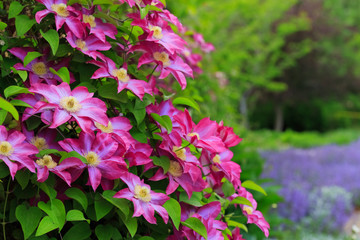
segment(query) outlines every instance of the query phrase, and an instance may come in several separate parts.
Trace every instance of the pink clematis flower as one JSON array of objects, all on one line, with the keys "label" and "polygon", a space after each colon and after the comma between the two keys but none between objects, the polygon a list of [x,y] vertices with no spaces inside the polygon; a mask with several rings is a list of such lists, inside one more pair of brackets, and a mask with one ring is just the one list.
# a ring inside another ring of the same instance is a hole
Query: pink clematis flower
[{"label": "pink clematis flower", "polygon": [[[56,63],[53,61],[47,61],[48,52],[48,48],[44,53],[44,55],[37,58],[32,61],[25,67],[22,63],[18,63],[14,65],[15,69],[29,72],[29,80],[31,85],[38,83],[45,82],[50,85],[55,84],[62,81],[60,77],[52,73],[49,69],[50,67],[57,71],[62,67],[67,67],[70,59],[66,58],[62,59],[60,62]],[[23,61],[27,54],[36,50],[29,47],[24,47],[22,48],[16,47],[8,50],[11,53]],[[71,72],[70,75],[70,84],[76,80]]]},{"label": "pink clematis flower", "polygon": [[71,172],[66,171],[70,168],[78,168],[82,166],[84,164],[78,159],[67,159],[63,160],[59,165],[59,157],[58,157],[54,155],[44,155],[44,156],[36,160],[35,165],[35,166],[37,170],[37,181],[40,182],[44,182],[48,177],[50,172],[54,173],[62,179],[70,186],[72,179]]},{"label": "pink clematis flower", "polygon": [[156,219],[154,216],[154,211],[158,212],[163,219],[166,224],[168,221],[168,214],[166,210],[162,205],[168,200],[170,199],[168,196],[162,193],[157,193],[151,190],[150,186],[141,181],[139,177],[130,173],[127,173],[119,177],[127,184],[129,188],[123,189],[118,192],[113,196],[116,198],[124,198],[129,200],[133,202],[134,206],[134,212],[133,217],[137,217],[143,215],[148,222],[152,224],[156,224]]},{"label": "pink clematis flower", "polygon": [[33,108],[26,108],[22,116],[22,121],[25,121],[34,114],[41,113],[41,119],[46,125],[50,125],[51,124],[53,120],[52,121],[53,114],[51,110],[44,109],[40,110],[35,110],[34,108],[37,103],[38,105],[41,101],[44,105],[46,102],[46,100],[42,95],[38,94],[21,94],[16,97],[16,99],[23,101],[31,106]]},{"label": "pink clematis flower", "polygon": [[114,139],[118,141],[121,144],[125,146],[125,152],[129,149],[131,145],[135,145],[136,144],[136,140],[130,135],[129,131],[132,127],[131,123],[130,125],[130,120],[124,117],[119,116],[117,117],[109,118],[109,122],[106,126],[101,124],[95,121],[95,125],[91,127],[92,131],[93,131],[97,130],[103,133],[107,133],[112,135]]},{"label": "pink clematis flower", "polygon": [[103,57],[104,62],[96,61],[92,61],[88,62],[101,67],[96,71],[91,78],[96,79],[106,77],[112,78],[118,81],[118,92],[120,92],[124,89],[128,89],[130,90],[141,99],[144,97],[145,93],[152,95],[151,87],[146,81],[133,79],[130,77],[127,71],[127,66],[125,65],[120,68],[117,68],[115,63],[109,58]]},{"label": "pink clematis flower", "polygon": [[93,16],[95,8],[94,5],[91,9],[87,9],[83,7],[79,4],[72,5],[82,13],[81,20],[82,18],[82,23],[86,25],[86,27],[90,30],[90,34],[94,35],[104,43],[106,42],[106,36],[111,37],[109,38],[115,39],[115,35],[117,34],[117,30],[115,26],[109,23],[104,23],[100,18],[96,18]]},{"label": "pink clematis flower", "polygon": [[238,228],[234,228],[236,229],[233,229],[231,233],[232,233],[232,236],[228,235],[226,236],[231,240],[245,240],[241,234],[240,233],[240,229]]},{"label": "pink clematis flower", "polygon": [[176,54],[171,54],[167,51],[162,46],[149,42],[141,42],[139,45],[135,46],[131,49],[132,51],[137,50],[141,50],[145,52],[139,59],[138,68],[145,64],[154,63],[158,64],[157,71],[161,71],[159,78],[164,79],[171,73],[179,83],[183,90],[186,86],[186,80],[185,75],[193,77],[193,73],[191,68]]},{"label": "pink clematis flower", "polygon": [[210,152],[206,150],[203,150],[200,158],[202,165],[207,167],[203,167],[204,174],[207,175],[210,173],[221,176],[220,179],[225,176],[234,186],[236,188],[240,186],[241,184],[240,180],[240,176],[241,170],[239,165],[231,160],[234,154],[229,150],[216,154]]},{"label": "pink clematis flower", "polygon": [[216,136],[217,127],[217,123],[215,121],[211,121],[208,117],[201,120],[198,124],[194,124],[188,111],[185,108],[185,112],[182,113],[174,117],[177,122],[182,126],[183,136],[186,140],[193,144],[194,146],[206,149],[211,152],[215,153],[222,152],[226,150],[224,144],[220,138]]},{"label": "pink clematis flower", "polygon": [[[190,200],[193,192],[200,192],[206,188],[207,184],[202,178],[202,174],[200,169],[196,166],[190,163],[179,163],[179,161],[174,160],[170,160],[170,166],[168,171],[165,175],[162,168],[158,170],[153,177],[148,180],[153,181],[158,181],[167,178],[169,179],[169,183],[166,189],[166,194],[171,194],[177,189],[179,185],[185,190]],[[186,168],[187,172],[185,172],[185,166]]]},{"label": "pink clematis flower", "polygon": [[35,168],[34,161],[28,156],[38,153],[38,149],[31,144],[24,142],[26,138],[21,132],[17,131],[11,131],[9,135],[4,125],[0,125],[0,159],[9,167],[10,173],[13,179],[18,169],[22,168],[24,166],[32,172],[35,172]]},{"label": "pink clematis flower", "polygon": [[35,136],[34,131],[28,131],[24,125],[23,123],[22,126],[22,132],[26,137],[26,141],[31,144],[33,145],[40,151],[47,149],[55,149],[60,151],[62,150],[60,146],[58,144],[56,140],[57,135],[57,131],[52,129],[46,129],[42,130],[36,134]]},{"label": "pink clematis flower", "polygon": [[94,59],[100,58],[104,58],[104,55],[97,51],[105,51],[110,49],[111,47],[110,43],[107,42],[103,42],[94,35],[93,34],[89,35],[85,34],[81,37],[78,37],[70,32],[69,31],[66,38],[70,45],[83,53],[93,58]]},{"label": "pink clematis flower", "polygon": [[35,16],[37,23],[40,23],[45,16],[51,13],[55,14],[55,21],[57,32],[65,23],[69,30],[73,33],[79,38],[85,33],[85,29],[81,22],[78,18],[79,13],[72,7],[66,5],[68,0],[36,0],[43,4],[47,9],[37,12]]},{"label": "pink clematis flower", "polygon": [[56,87],[55,85],[37,84],[33,85],[29,90],[31,92],[41,94],[48,102],[40,102],[35,106],[35,110],[39,111],[43,109],[53,109],[53,121],[49,128],[55,128],[72,119],[75,119],[81,129],[87,132],[91,132],[91,127],[94,121],[98,122],[106,126],[109,121],[106,114],[107,109],[105,103],[96,98],[92,98],[93,93],[89,93],[87,87],[78,87],[71,91],[70,86],[64,82]]},{"label": "pink clematis flower", "polygon": [[[127,166],[123,158],[115,154],[119,145],[109,134],[103,133],[98,133],[96,136],[92,133],[81,132],[78,140],[69,138],[59,142],[60,146],[67,152],[75,151],[84,156],[87,162],[82,164],[81,169],[86,168],[88,169],[89,181],[94,191],[96,190],[100,183],[101,183],[104,189],[110,189],[112,188],[110,180],[118,179],[125,172],[127,172]],[[77,158],[68,158],[72,160]]]},{"label": "pink clematis flower", "polygon": [[152,15],[148,15],[146,19],[141,19],[140,13],[135,13],[131,14],[128,14],[128,17],[134,19],[132,23],[133,26],[137,26],[141,27],[144,31],[143,35],[139,36],[139,40],[148,41],[152,42],[157,43],[164,47],[171,55],[182,52],[184,49],[184,45],[187,44],[181,37],[174,33],[172,29],[169,25],[167,21],[163,20],[160,16],[154,14]]},{"label": "pink clematis flower", "polygon": [[269,232],[270,226],[263,216],[263,215],[260,211],[256,210],[257,206],[257,203],[252,194],[249,192],[243,187],[240,187],[237,189],[237,193],[233,194],[229,199],[230,201],[239,196],[247,199],[251,202],[252,206],[249,206],[240,204],[243,213],[248,219],[247,223],[252,223],[256,225],[263,231],[265,236],[267,237],[269,236]]},{"label": "pink clematis flower", "polygon": [[218,134],[217,136],[221,138],[227,148],[235,146],[241,142],[243,140],[235,134],[233,130],[233,128],[229,127],[223,125],[223,121],[221,121],[218,125],[217,134]]}]

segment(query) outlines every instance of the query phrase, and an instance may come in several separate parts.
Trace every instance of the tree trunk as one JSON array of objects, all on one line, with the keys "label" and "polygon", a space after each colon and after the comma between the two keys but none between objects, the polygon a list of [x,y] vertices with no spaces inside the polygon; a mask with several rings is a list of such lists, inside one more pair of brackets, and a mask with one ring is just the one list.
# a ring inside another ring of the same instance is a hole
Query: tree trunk
[{"label": "tree trunk", "polygon": [[280,132],[283,130],[284,124],[283,112],[283,108],[282,104],[278,103],[276,103],[275,108],[275,119],[274,130]]}]

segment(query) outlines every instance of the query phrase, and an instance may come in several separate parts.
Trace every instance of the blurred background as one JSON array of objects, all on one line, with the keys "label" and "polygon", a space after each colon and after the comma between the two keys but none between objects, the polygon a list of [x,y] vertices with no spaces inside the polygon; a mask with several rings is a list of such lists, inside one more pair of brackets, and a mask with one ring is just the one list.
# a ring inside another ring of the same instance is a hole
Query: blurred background
[{"label": "blurred background", "polygon": [[[215,51],[203,55],[201,65],[203,72],[196,75],[182,94],[193,98],[200,103],[201,111],[192,113],[198,117],[211,116],[212,120],[222,121],[233,128],[243,139],[242,143],[232,149],[235,154],[234,160],[241,165],[243,172],[241,178],[254,180],[265,188],[269,195],[253,194],[259,203],[259,207],[271,225],[270,239],[350,239],[360,239],[360,43],[360,1],[352,0],[197,0],[168,1],[168,7],[188,28],[189,36],[195,31],[203,34],[205,41],[214,44]],[[249,226],[251,235],[244,233],[246,239],[263,239],[263,234],[254,226]]]}]

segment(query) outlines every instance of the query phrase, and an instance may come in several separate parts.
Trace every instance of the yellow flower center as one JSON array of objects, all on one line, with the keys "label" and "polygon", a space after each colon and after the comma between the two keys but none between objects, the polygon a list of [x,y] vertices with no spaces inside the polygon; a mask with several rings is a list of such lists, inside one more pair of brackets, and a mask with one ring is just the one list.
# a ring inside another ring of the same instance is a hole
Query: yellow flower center
[{"label": "yellow flower center", "polygon": [[31,139],[31,144],[32,144],[37,147],[38,150],[40,151],[46,149],[50,148],[49,147],[45,139],[41,137],[37,137],[37,136]]},{"label": "yellow flower center", "polygon": [[159,61],[163,63],[163,67],[164,66],[166,67],[171,65],[170,58],[169,60],[169,55],[167,53],[163,52],[159,53],[161,52],[155,52],[153,55],[154,59],[157,61]]},{"label": "yellow flower center", "polygon": [[144,186],[143,187],[139,185],[135,185],[134,193],[135,191],[134,197],[141,200],[145,202],[147,202],[151,201],[151,197],[150,190],[148,187]]},{"label": "yellow flower center", "polygon": [[243,210],[249,215],[253,213],[253,208],[249,206],[243,206]]},{"label": "yellow flower center", "polygon": [[200,139],[200,137],[198,133],[194,132],[190,133],[187,135],[190,137],[196,136],[199,141]]},{"label": "yellow flower center", "polygon": [[128,82],[130,80],[129,76],[127,74],[127,70],[123,68],[119,68],[121,69],[116,69],[112,71],[112,76],[116,77],[119,81],[127,83],[125,82]]},{"label": "yellow flower center", "polygon": [[50,169],[54,168],[58,165],[57,164],[52,158],[50,155],[44,155],[43,158],[36,160],[36,162],[39,166],[44,167],[46,166],[49,170]]},{"label": "yellow flower center", "polygon": [[214,164],[215,163],[220,164],[221,163],[221,159],[219,154],[216,154],[213,158],[212,160]]},{"label": "yellow flower center", "polygon": [[88,48],[85,41],[81,40],[82,39],[77,39],[75,42],[76,46],[81,50],[83,51],[87,51],[88,49]]},{"label": "yellow flower center", "polygon": [[171,175],[175,177],[179,177],[182,176],[183,172],[181,165],[176,161],[170,161],[170,166],[168,171]]},{"label": "yellow flower center", "polygon": [[41,76],[46,74],[47,72],[47,68],[45,64],[46,63],[40,62],[36,63],[35,62],[32,66],[32,70],[36,75]]},{"label": "yellow flower center", "polygon": [[51,5],[51,9],[56,12],[58,16],[64,17],[64,18],[69,16],[69,12],[68,12],[66,4],[60,3],[62,4],[53,4]]},{"label": "yellow flower center", "polygon": [[74,97],[73,96],[69,96],[67,97],[63,97],[60,101],[60,106],[67,111],[73,113],[78,112],[81,108],[82,107],[78,100]]},{"label": "yellow flower center", "polygon": [[83,15],[83,21],[84,23],[88,23],[90,24],[91,28],[95,28],[96,26],[95,17],[92,15]]},{"label": "yellow flower center", "polygon": [[153,31],[153,37],[157,39],[162,39],[163,35],[162,32],[162,28],[158,26],[154,26],[150,25],[149,27],[150,31]]},{"label": "yellow flower center", "polygon": [[98,155],[94,152],[90,151],[85,157],[88,163],[88,165],[93,166],[97,166],[100,162]]},{"label": "yellow flower center", "polygon": [[1,141],[3,142],[0,142],[0,155],[6,156],[10,156],[12,154],[14,150],[12,146],[9,142],[5,141]]},{"label": "yellow flower center", "polygon": [[113,131],[113,127],[110,121],[109,121],[107,126],[105,126],[97,122],[95,122],[95,126],[103,132],[108,133],[112,133]]},{"label": "yellow flower center", "polygon": [[176,146],[173,146],[172,152],[173,151],[175,153],[178,158],[184,161],[186,160],[186,150],[184,148]]},{"label": "yellow flower center", "polygon": [[217,166],[213,165],[211,165],[211,169],[215,172],[219,172],[220,170]]}]

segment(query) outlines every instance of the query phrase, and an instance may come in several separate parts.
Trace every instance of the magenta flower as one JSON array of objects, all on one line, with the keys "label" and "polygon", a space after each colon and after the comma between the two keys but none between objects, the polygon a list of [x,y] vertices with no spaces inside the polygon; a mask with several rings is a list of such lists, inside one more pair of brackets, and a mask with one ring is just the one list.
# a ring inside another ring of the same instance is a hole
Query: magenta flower
[{"label": "magenta flower", "polygon": [[241,170],[239,165],[231,160],[234,154],[229,150],[216,154],[210,152],[204,149],[200,158],[202,165],[207,167],[203,167],[204,175],[208,175],[210,172],[215,175],[220,174],[220,178],[225,177],[233,184],[235,188],[239,187],[241,184],[240,180],[240,176]]},{"label": "magenta flower", "polygon": [[9,167],[10,173],[13,179],[18,169],[22,168],[24,166],[32,172],[35,172],[35,168],[34,161],[28,156],[38,153],[38,149],[34,146],[23,141],[27,138],[23,134],[18,131],[13,131],[9,134],[4,126],[0,124],[0,159]]},{"label": "magenta flower", "polygon": [[127,184],[129,188],[123,189],[116,193],[113,197],[120,198],[124,198],[129,200],[133,202],[134,206],[134,212],[133,217],[137,217],[143,215],[146,220],[152,224],[156,224],[156,219],[154,216],[154,211],[158,212],[163,219],[166,224],[168,220],[168,214],[166,210],[162,205],[168,200],[170,199],[168,196],[162,193],[157,193],[151,190],[150,186],[146,184],[137,176],[130,173],[127,173],[119,177]]},{"label": "magenta flower", "polygon": [[140,13],[134,13],[127,16],[133,19],[132,26],[139,26],[143,29],[145,33],[143,35],[139,36],[139,40],[149,41],[152,42],[157,43],[163,46],[170,54],[179,53],[183,51],[186,43],[183,39],[173,32],[167,21],[163,20],[160,16],[156,15],[148,15],[147,19],[141,19]]},{"label": "magenta flower", "polygon": [[91,132],[91,127],[94,121],[98,122],[106,126],[109,121],[106,114],[107,109],[105,103],[96,98],[92,98],[93,93],[89,93],[87,87],[78,87],[71,91],[70,86],[64,82],[58,86],[52,85],[40,84],[36,84],[31,87],[29,91],[40,94],[48,101],[46,102],[40,102],[35,106],[35,110],[39,111],[43,109],[53,109],[53,121],[49,128],[55,128],[72,119],[75,119],[81,129],[87,132]]},{"label": "magenta flower", "polygon": [[35,165],[35,166],[37,170],[37,181],[40,182],[44,182],[48,177],[50,172],[54,173],[62,179],[70,186],[72,179],[71,172],[66,171],[70,168],[78,168],[82,166],[84,164],[78,159],[67,159],[63,160],[60,164],[58,163],[59,159],[60,158],[53,155],[44,155],[43,157],[36,160]]},{"label": "magenta flower", "polygon": [[45,109],[39,110],[35,110],[34,108],[37,103],[38,105],[40,101],[44,105],[46,100],[42,95],[38,94],[21,94],[16,97],[16,99],[23,101],[33,107],[31,108],[26,108],[22,116],[22,121],[25,121],[34,114],[41,113],[41,119],[46,125],[50,125],[52,123],[53,115],[52,111],[50,110]]},{"label": "magenta flower", "polygon": [[183,90],[186,86],[186,80],[185,75],[193,77],[193,73],[191,68],[182,60],[182,58],[175,54],[171,54],[162,47],[150,42],[141,42],[140,45],[134,46],[131,50],[141,50],[145,52],[139,59],[138,68],[145,64],[154,63],[158,64],[157,71],[161,71],[159,78],[164,79],[171,73],[179,83]]},{"label": "magenta flower", "polygon": [[[95,191],[101,182],[103,188],[109,184],[108,180],[118,179],[123,174],[127,171],[127,166],[122,157],[115,154],[118,147],[118,143],[112,139],[111,135],[104,133],[98,133],[96,136],[92,133],[81,132],[79,139],[71,139],[69,138],[59,142],[60,146],[67,152],[75,151],[84,156],[87,162],[82,164],[81,168],[88,168],[89,181],[94,191]],[[77,158],[68,158],[72,160]]]},{"label": "magenta flower", "polygon": [[94,35],[104,43],[106,42],[106,36],[111,37],[109,38],[115,39],[115,35],[117,34],[117,30],[115,26],[109,23],[104,23],[100,18],[96,18],[93,16],[95,8],[95,6],[91,7],[93,8],[87,9],[85,8],[80,5],[75,4],[78,8],[82,14],[82,23],[86,25],[86,27],[90,30],[90,34]]},{"label": "magenta flower", "polygon": [[215,153],[222,152],[226,150],[224,144],[220,138],[216,136],[216,132],[218,127],[216,122],[212,121],[208,118],[202,119],[198,124],[194,124],[188,111],[185,108],[185,112],[179,114],[174,117],[177,122],[181,125],[184,139],[185,139],[197,147],[206,149],[211,152]]},{"label": "magenta flower", "polygon": [[118,81],[118,92],[120,92],[124,89],[128,89],[130,90],[141,99],[142,99],[146,92],[152,96],[152,90],[150,85],[146,81],[133,79],[130,76],[127,71],[127,67],[126,65],[120,68],[117,68],[115,63],[109,58],[103,57],[104,62],[96,61],[92,61],[88,62],[96,65],[100,67],[99,69],[95,71],[95,72],[91,78],[96,79],[106,77],[112,78]]},{"label": "magenta flower", "polygon": [[[185,190],[190,200],[193,192],[200,192],[206,188],[207,184],[202,178],[202,174],[200,169],[196,166],[191,163],[179,163],[179,161],[170,160],[170,166],[168,171],[165,175],[163,172],[163,169],[158,169],[158,170],[153,177],[148,180],[154,181],[158,181],[167,178],[169,179],[169,183],[166,189],[166,194],[171,194],[177,189],[179,185]],[[184,171],[186,167],[187,172]]]},{"label": "magenta flower", "polygon": [[227,148],[235,146],[240,143],[242,139],[235,134],[233,130],[233,128],[229,127],[223,125],[223,121],[222,121],[218,124],[218,128],[217,131],[218,135],[217,136],[221,138]]},{"label": "magenta flower", "polygon": [[69,30],[73,33],[78,37],[81,38],[85,31],[85,29],[81,22],[78,18],[79,13],[72,7],[66,5],[68,0],[36,0],[43,4],[47,9],[37,12],[35,16],[37,23],[40,23],[44,17],[50,13],[53,13],[55,16],[55,21],[57,32],[65,23]]},{"label": "magenta flower", "polygon": [[95,122],[94,126],[91,127],[92,131],[98,130],[99,131],[113,135],[113,138],[118,141],[118,143],[125,146],[125,150],[128,150],[130,147],[130,145],[134,145],[137,141],[130,135],[129,131],[132,127],[131,123],[130,125],[130,120],[124,117],[118,116],[120,117],[117,117],[109,118],[109,121],[107,125],[103,125],[97,122]]},{"label": "magenta flower", "polygon": [[240,233],[240,229],[238,228],[236,228],[231,231],[232,235],[233,236],[227,235],[227,237],[231,240],[245,240],[241,234]]},{"label": "magenta flower", "polygon": [[103,42],[94,35],[93,34],[89,35],[85,34],[81,36],[83,37],[78,37],[70,32],[69,31],[66,38],[69,43],[72,47],[93,58],[93,59],[97,59],[97,57],[102,58],[104,58],[103,54],[97,51],[105,51],[110,49],[111,47],[110,43],[106,42]]},{"label": "magenta flower", "polygon": [[[53,61],[47,61],[48,49],[43,56],[37,58],[32,61],[25,67],[22,63],[18,63],[14,65],[15,69],[29,72],[29,76],[30,84],[31,85],[45,81],[49,85],[55,84],[62,81],[60,77],[52,73],[49,69],[50,67],[57,71],[62,67],[67,67],[70,59],[68,58],[62,59],[60,62],[56,63]],[[29,52],[36,51],[29,47],[25,47],[21,48],[16,47],[9,50],[10,54],[11,53],[23,61],[26,56]],[[75,81],[74,77],[72,73],[70,73],[70,83]]]}]

